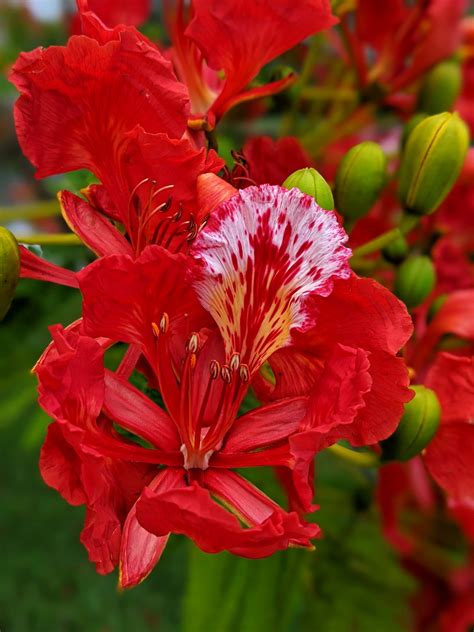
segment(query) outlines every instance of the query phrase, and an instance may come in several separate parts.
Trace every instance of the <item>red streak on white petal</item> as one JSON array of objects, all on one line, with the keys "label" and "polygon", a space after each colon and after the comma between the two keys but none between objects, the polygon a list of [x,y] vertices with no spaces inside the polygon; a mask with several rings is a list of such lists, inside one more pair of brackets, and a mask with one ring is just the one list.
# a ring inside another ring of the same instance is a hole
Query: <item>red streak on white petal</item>
[{"label": "red streak on white petal", "polygon": [[304,329],[311,325],[313,320],[307,309],[305,298],[313,293],[323,296],[330,295],[334,278],[348,278],[350,272],[347,261],[351,253],[344,245],[348,238],[333,213],[322,210],[311,198],[294,189],[289,191],[277,186],[263,185],[242,190],[215,210],[206,229],[199,234],[193,246],[193,254],[202,264],[195,274],[194,285],[201,302],[216,320],[225,341],[228,362],[236,351],[252,373],[276,350],[290,344],[292,328]]}]

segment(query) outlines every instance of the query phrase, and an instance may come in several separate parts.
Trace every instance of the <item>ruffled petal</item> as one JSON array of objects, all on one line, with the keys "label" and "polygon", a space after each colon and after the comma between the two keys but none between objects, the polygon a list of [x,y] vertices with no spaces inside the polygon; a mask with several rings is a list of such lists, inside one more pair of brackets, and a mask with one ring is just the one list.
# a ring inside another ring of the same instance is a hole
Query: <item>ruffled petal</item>
[{"label": "ruffled petal", "polygon": [[317,525],[307,525],[302,529],[300,520],[296,513],[287,514],[281,511],[276,511],[258,525],[247,529],[241,527],[239,520],[214,501],[208,491],[195,482],[186,487],[158,494],[145,490],[137,505],[137,516],[143,527],[159,536],[165,535],[171,532],[188,536],[203,550],[209,553],[215,553],[225,550],[245,557],[256,558],[268,556],[278,550],[287,548],[293,539],[314,537],[318,532]]},{"label": "ruffled petal", "polygon": [[148,246],[136,261],[125,255],[114,255],[100,259],[87,267],[78,274],[80,287],[84,297],[84,330],[93,336],[106,335],[118,341],[139,344],[152,362],[155,360],[156,344],[156,331],[164,315],[169,319],[169,328],[175,334],[193,332],[194,317],[198,314],[198,319],[203,313],[189,285],[185,283],[185,276],[188,263],[185,255],[174,255],[159,246]]},{"label": "ruffled petal", "polygon": [[80,476],[81,470],[81,462],[76,452],[64,437],[59,422],[54,422],[49,425],[47,435],[42,447],[39,464],[40,472],[45,483],[49,486],[57,490],[66,501],[72,505],[80,505],[85,503],[87,498],[83,488]]},{"label": "ruffled petal", "polygon": [[115,31],[104,45],[86,36],[72,36],[65,47],[39,48],[29,53],[22,53],[11,71],[10,79],[22,94],[15,106],[15,121],[19,142],[25,154],[37,169],[38,178],[83,168],[91,170],[101,181],[113,187],[120,172],[124,137],[125,133],[140,125],[152,133],[165,133],[174,138],[180,138],[186,129],[189,105],[185,87],[176,80],[170,64],[153,45],[132,29]]}]

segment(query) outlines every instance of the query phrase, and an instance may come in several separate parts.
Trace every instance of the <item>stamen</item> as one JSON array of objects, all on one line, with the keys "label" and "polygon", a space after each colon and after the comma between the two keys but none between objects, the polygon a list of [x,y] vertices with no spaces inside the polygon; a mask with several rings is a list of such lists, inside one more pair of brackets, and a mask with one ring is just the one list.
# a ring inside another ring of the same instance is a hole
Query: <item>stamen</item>
[{"label": "stamen", "polygon": [[239,371],[240,377],[243,382],[248,382],[250,378],[250,373],[249,368],[247,364],[241,364],[240,367]]},{"label": "stamen", "polygon": [[151,325],[153,333],[156,338],[158,338],[160,334],[160,329],[156,323],[157,322],[152,322]]},{"label": "stamen", "polygon": [[221,368],[221,377],[225,383],[230,384],[232,380],[232,377],[231,372],[229,366],[225,365],[224,364]]},{"label": "stamen", "polygon": [[161,333],[165,334],[168,330],[169,326],[169,315],[165,312],[164,312],[160,320],[159,328],[160,328]]},{"label": "stamen", "polygon": [[194,332],[195,333],[192,333],[187,343],[187,349],[188,353],[190,353],[194,354],[198,351],[199,345],[199,339],[198,334]]},{"label": "stamen", "polygon": [[230,368],[232,371],[236,371],[239,369],[240,363],[240,354],[235,352],[236,353],[233,353],[229,364]]},{"label": "stamen", "polygon": [[219,376],[220,370],[220,365],[218,361],[216,360],[212,360],[210,364],[210,374],[212,379],[215,380]]},{"label": "stamen", "polygon": [[207,214],[203,219],[201,222],[201,224],[199,226],[198,232],[200,232],[204,229],[208,222],[210,218],[210,214]]}]

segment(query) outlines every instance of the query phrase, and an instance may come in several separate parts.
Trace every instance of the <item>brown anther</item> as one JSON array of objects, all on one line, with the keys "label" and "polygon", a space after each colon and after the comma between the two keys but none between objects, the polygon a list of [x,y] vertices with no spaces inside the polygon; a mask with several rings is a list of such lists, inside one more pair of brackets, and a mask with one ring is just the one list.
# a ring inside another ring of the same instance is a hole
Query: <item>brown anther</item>
[{"label": "brown anther", "polygon": [[192,333],[187,343],[187,349],[188,353],[190,353],[195,354],[197,351],[199,347],[199,338],[197,333]]},{"label": "brown anther", "polygon": [[240,354],[238,353],[233,353],[229,364],[230,368],[232,371],[236,371],[239,369],[240,363]]},{"label": "brown anther", "polygon": [[158,211],[162,213],[163,213],[167,212],[170,208],[172,204],[172,200],[173,200],[172,196],[169,196],[167,200],[159,205],[157,208]]},{"label": "brown anther", "polygon": [[240,377],[243,382],[248,382],[250,378],[250,374],[249,369],[247,364],[241,364],[239,370]]},{"label": "brown anther", "polygon": [[210,218],[210,216],[208,213],[203,219],[200,224],[199,227],[199,232],[204,229],[208,222]]},{"label": "brown anther", "polygon": [[168,313],[164,312],[160,320],[159,326],[160,332],[164,334],[167,332],[169,325],[169,318]]},{"label": "brown anther", "polygon": [[218,361],[213,359],[210,363],[210,374],[212,379],[217,379],[218,376],[220,371],[220,365]]},{"label": "brown anther", "polygon": [[189,235],[187,236],[186,241],[191,242],[189,241],[193,241],[196,237],[198,233],[198,227],[195,225]]},{"label": "brown anther", "polygon": [[160,334],[160,329],[156,323],[157,322],[152,322],[151,325],[154,336],[158,338]]},{"label": "brown anther", "polygon": [[225,365],[224,364],[221,368],[221,377],[224,382],[228,384],[230,384],[232,380],[232,377],[231,372],[229,366]]}]

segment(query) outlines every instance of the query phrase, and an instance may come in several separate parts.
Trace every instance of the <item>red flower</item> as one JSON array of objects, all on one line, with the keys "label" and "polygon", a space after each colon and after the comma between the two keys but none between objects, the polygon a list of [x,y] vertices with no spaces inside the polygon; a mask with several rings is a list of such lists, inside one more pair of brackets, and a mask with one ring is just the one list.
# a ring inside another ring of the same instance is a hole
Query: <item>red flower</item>
[{"label": "red flower", "polygon": [[[99,235],[89,236],[91,225],[111,237],[103,215],[123,224],[136,254],[148,243],[161,243],[178,250],[188,244],[203,220],[196,203],[196,182],[198,174],[218,171],[224,163],[213,151],[208,152],[183,135],[187,129],[189,103],[185,87],[176,78],[170,64],[153,45],[134,29],[122,26],[108,30],[93,13],[87,12],[82,15],[85,35],[70,38],[66,47],[53,47],[22,54],[13,68],[10,78],[22,94],[15,106],[15,119],[19,141],[25,154],[37,168],[37,176],[42,177],[83,168],[88,169],[101,181],[104,189],[93,188],[89,195],[94,208],[87,208],[84,202],[67,194],[61,196],[65,218],[78,233],[96,252]],[[106,247],[109,251],[125,240],[118,234]]]},{"label": "red flower", "polygon": [[259,136],[247,140],[240,154],[235,154],[236,164],[230,176],[232,183],[239,188],[243,188],[251,184],[281,184],[290,174],[299,169],[312,166],[312,161],[296,137],[283,137],[275,141],[267,136]]},{"label": "red flower", "polygon": [[[411,329],[409,317],[400,302],[375,283],[355,279],[338,282],[337,277],[347,278],[348,270],[343,264],[348,255],[341,242],[343,234],[331,213],[315,212],[314,202],[295,191],[287,192],[276,187],[248,188],[214,211],[207,227],[199,234],[191,253],[202,262],[193,272],[194,284],[203,305],[213,317],[221,332],[223,349],[207,360],[213,374],[220,368],[223,380],[243,380],[233,396],[227,420],[200,444],[190,438],[184,443],[188,460],[203,464],[225,435],[251,379],[263,396],[272,401],[312,394],[311,407],[317,409],[303,428],[310,443],[289,445],[285,458],[273,464],[296,464],[295,476],[304,487],[304,505],[309,507],[311,498],[305,481],[314,452],[344,436],[358,445],[376,442],[392,433],[409,396],[406,368],[393,354],[405,341]],[[163,281],[159,273],[176,264],[160,250],[150,249],[135,263],[127,257],[104,258],[79,275],[83,296],[86,332],[140,345],[150,365],[158,368],[158,381],[168,378],[162,393],[170,412],[178,405],[179,398],[173,390],[174,375],[169,366],[169,347],[159,351],[154,335],[160,323],[172,318],[170,307],[188,304],[183,297],[169,306],[158,301]],[[268,359],[278,381],[272,390],[258,372]],[[327,398],[326,392],[337,392],[344,385],[347,397],[336,403]],[[351,319],[351,334],[343,320],[338,326],[332,310]],[[372,312],[366,312],[369,298],[380,303]],[[166,280],[174,287],[181,285],[170,272]],[[376,325],[385,334],[377,341]],[[385,333],[389,324],[393,329],[390,334]],[[311,350],[307,354],[299,349],[307,347]],[[382,304],[387,314],[381,318]],[[175,416],[181,415],[182,403]],[[188,315],[195,312],[186,306]]]},{"label": "red flower", "polygon": [[[55,345],[38,364],[42,405],[56,420],[43,452],[42,467],[44,478],[71,502],[85,502],[94,524],[86,523],[83,539],[100,571],[107,572],[120,556],[122,585],[131,585],[142,579],[159,557],[169,532],[186,534],[207,552],[226,550],[256,558],[292,544],[307,546],[318,530],[317,526],[304,524],[295,512],[286,512],[229,468],[263,465],[293,465],[289,437],[297,437],[311,403],[307,397],[295,396],[254,410],[235,421],[238,408],[254,374],[274,349],[290,343],[293,328],[305,329],[312,321],[305,297],[308,292],[329,295],[333,277],[346,277],[348,251],[342,247],[344,236],[333,215],[317,209],[310,197],[276,188],[249,189],[221,206],[196,242],[194,253],[203,262],[193,273],[198,294],[220,328],[220,335],[185,280],[188,259],[155,246],[147,248],[137,260],[122,254],[103,257],[78,275],[84,298],[85,328],[92,333],[138,345],[148,361],[166,406],[167,415],[119,376],[103,370],[100,345],[92,339],[72,333],[66,339],[57,333]],[[122,472],[141,463],[143,490],[134,489],[133,499],[123,487]],[[138,447],[118,438],[114,423],[152,444],[152,449]],[[340,377],[328,367],[324,370],[335,390],[349,384],[344,374]],[[224,501],[250,528],[242,529],[237,519],[213,501],[214,496]],[[225,228],[240,264],[219,236]],[[220,305],[234,287],[235,299],[219,314]],[[340,423],[343,409],[328,420],[321,410],[325,424]],[[239,290],[233,280],[236,274],[245,276]],[[335,409],[333,402],[327,400],[328,413]],[[313,241],[306,239],[313,229]],[[362,392],[368,386],[363,377]]]},{"label": "red flower", "polygon": [[328,28],[336,22],[327,0],[304,0],[297,3],[286,0],[255,2],[247,0],[236,0],[230,6],[216,0],[194,0],[187,13],[182,0],[177,0],[175,10],[174,3],[168,2],[168,18],[173,45],[173,58],[178,75],[188,87],[192,105],[192,111],[198,119],[194,125],[212,127],[214,122],[233,106],[244,101],[274,94],[289,85],[293,80],[293,76],[256,88],[246,89],[249,83],[255,78],[262,67],[312,34]]},{"label": "red flower", "polygon": [[[360,0],[357,6],[355,35],[347,31],[354,53],[360,61],[359,68],[362,81],[377,80],[394,92],[409,85],[435,64],[448,57],[455,51],[461,40],[461,21],[465,6],[465,0],[419,0],[412,6],[402,0],[391,0],[381,3],[376,0]],[[361,47],[361,42],[377,52],[377,60],[372,69],[367,73],[365,53]]]},{"label": "red flower", "polygon": [[437,357],[426,378],[426,384],[436,392],[442,406],[442,423],[434,439],[428,446],[424,457],[428,470],[435,480],[448,494],[448,506],[470,537],[474,539],[474,472],[473,468],[474,456],[474,357],[460,357],[444,353]]}]

